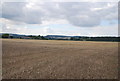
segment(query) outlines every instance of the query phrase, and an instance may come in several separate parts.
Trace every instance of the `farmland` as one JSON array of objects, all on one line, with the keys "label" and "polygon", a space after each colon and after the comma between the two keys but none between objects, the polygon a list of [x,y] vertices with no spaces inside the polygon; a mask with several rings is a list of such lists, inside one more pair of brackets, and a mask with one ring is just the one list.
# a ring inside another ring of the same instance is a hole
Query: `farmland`
[{"label": "farmland", "polygon": [[118,77],[118,43],[116,42],[98,42],[78,41],[72,41],[44,40],[35,40],[15,39],[2,39],[2,52],[3,50],[2,56],[2,60],[3,64],[2,67],[2,71],[3,79],[50,79],[117,79]]}]

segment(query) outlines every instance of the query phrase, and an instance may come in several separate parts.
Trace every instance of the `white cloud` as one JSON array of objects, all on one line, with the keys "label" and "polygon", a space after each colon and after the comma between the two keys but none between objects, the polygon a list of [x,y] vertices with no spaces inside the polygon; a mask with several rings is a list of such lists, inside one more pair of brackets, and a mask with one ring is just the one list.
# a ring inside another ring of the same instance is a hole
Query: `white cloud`
[{"label": "white cloud", "polygon": [[[33,30],[37,32],[32,34],[38,34],[36,33],[45,34],[51,34],[49,33],[56,34],[56,33],[58,34],[62,33],[67,34],[71,34],[72,36],[71,32],[68,31],[68,32],[61,30],[63,31],[56,31],[56,30],[49,27],[49,25],[54,24],[70,24],[74,27],[84,28],[82,32],[78,31],[74,34],[76,35],[81,34],[91,35],[92,33],[94,34],[102,34],[103,32],[102,33],[98,33],[100,28],[100,30],[108,30],[104,28],[106,28],[114,29],[114,27],[102,27],[100,26],[101,22],[106,21],[110,22],[110,24],[113,20],[117,20],[118,13],[117,6],[117,2],[91,2],[55,2],[41,2],[43,1],[35,3],[31,2],[9,2],[3,3],[2,10],[3,8],[2,15],[2,21],[5,21],[3,28],[5,32],[19,32],[24,33],[24,32],[28,33],[32,33],[32,31],[29,27],[29,25],[31,25],[35,24],[40,26],[44,26],[46,27],[42,28],[39,29],[44,31],[40,31],[37,29],[35,29]],[[86,32],[87,31],[87,27],[88,29],[90,28],[92,29],[91,27],[97,28],[98,29],[93,29],[92,32],[89,31],[89,33]],[[111,33],[107,33],[105,34],[109,34]],[[75,33],[73,32],[72,32],[73,34]],[[93,32],[97,32],[95,33],[93,33]],[[115,24],[117,23],[112,23]],[[113,32],[115,31],[110,31]],[[29,31],[26,31],[27,30]],[[93,31],[94,30],[96,31]]]},{"label": "white cloud", "polygon": [[109,19],[117,19],[117,3],[93,3],[83,2],[79,3],[73,2],[59,3],[55,2],[51,3],[52,2],[42,3],[34,3],[28,2],[30,3],[4,3],[3,6],[3,18],[10,19],[15,21],[24,22],[28,24],[44,24],[44,22],[53,20],[58,21],[63,20],[68,22],[73,25],[77,26],[88,27],[96,26],[100,24],[102,20]]},{"label": "white cloud", "polygon": [[24,1],[29,2],[94,2],[92,3],[97,2],[119,2],[119,0],[2,0],[2,2],[26,2]]}]

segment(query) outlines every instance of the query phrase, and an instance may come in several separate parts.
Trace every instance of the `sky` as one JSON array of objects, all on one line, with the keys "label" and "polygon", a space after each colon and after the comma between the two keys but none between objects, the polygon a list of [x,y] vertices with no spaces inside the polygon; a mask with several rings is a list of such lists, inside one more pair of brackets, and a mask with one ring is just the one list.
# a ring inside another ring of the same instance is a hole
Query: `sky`
[{"label": "sky", "polygon": [[2,15],[0,18],[0,26],[2,27],[0,30],[0,32],[7,33],[25,34],[28,35],[44,35],[42,36],[49,35],[55,35],[82,36],[118,36],[118,2],[81,2],[63,2],[51,1],[47,2],[43,1],[35,2],[30,1],[14,2],[9,2],[5,1],[7,2],[2,2],[0,7],[2,12],[0,12]]}]

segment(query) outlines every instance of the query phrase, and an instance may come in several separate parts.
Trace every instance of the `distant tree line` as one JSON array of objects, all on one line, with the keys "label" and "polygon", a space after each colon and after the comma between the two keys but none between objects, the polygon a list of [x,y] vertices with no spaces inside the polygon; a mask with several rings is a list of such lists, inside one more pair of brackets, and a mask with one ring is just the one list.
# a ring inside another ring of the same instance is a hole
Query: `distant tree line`
[{"label": "distant tree line", "polygon": [[80,38],[71,37],[70,41],[71,40],[82,41],[120,41],[120,37],[78,37]]},{"label": "distant tree line", "polygon": [[70,37],[70,39],[49,39],[43,36],[37,35],[39,36],[34,35],[30,35],[24,36],[21,37],[21,36],[16,37],[9,34],[2,34],[0,37],[1,38],[9,38],[14,39],[12,38],[25,39],[32,39],[45,40],[68,40],[81,41],[107,41],[120,42],[120,37]]},{"label": "distant tree line", "polygon": [[43,36],[37,35],[39,36],[30,35],[26,37],[30,37],[32,39],[41,39],[46,40],[48,39]]},{"label": "distant tree line", "polygon": [[10,34],[3,34],[2,33],[1,38],[12,38],[8,35]]},{"label": "distant tree line", "polygon": [[19,36],[15,37],[17,36],[13,36],[9,34],[2,34],[0,37],[3,38],[9,38],[14,39],[12,38],[23,39],[37,39],[46,40],[48,39],[44,37],[39,35],[37,36],[33,35],[23,36]]}]

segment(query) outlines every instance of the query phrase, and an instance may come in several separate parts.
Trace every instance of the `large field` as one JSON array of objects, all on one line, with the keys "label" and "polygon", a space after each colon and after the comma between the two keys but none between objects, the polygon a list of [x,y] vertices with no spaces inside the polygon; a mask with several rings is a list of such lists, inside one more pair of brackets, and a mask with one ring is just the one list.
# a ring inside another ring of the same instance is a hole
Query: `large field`
[{"label": "large field", "polygon": [[118,74],[118,43],[112,42],[92,42],[72,41],[67,41],[47,40],[33,40],[13,39],[4,39],[2,40],[3,48],[3,67],[3,79],[17,78],[28,79],[94,79],[117,79],[118,77],[117,72]]}]

